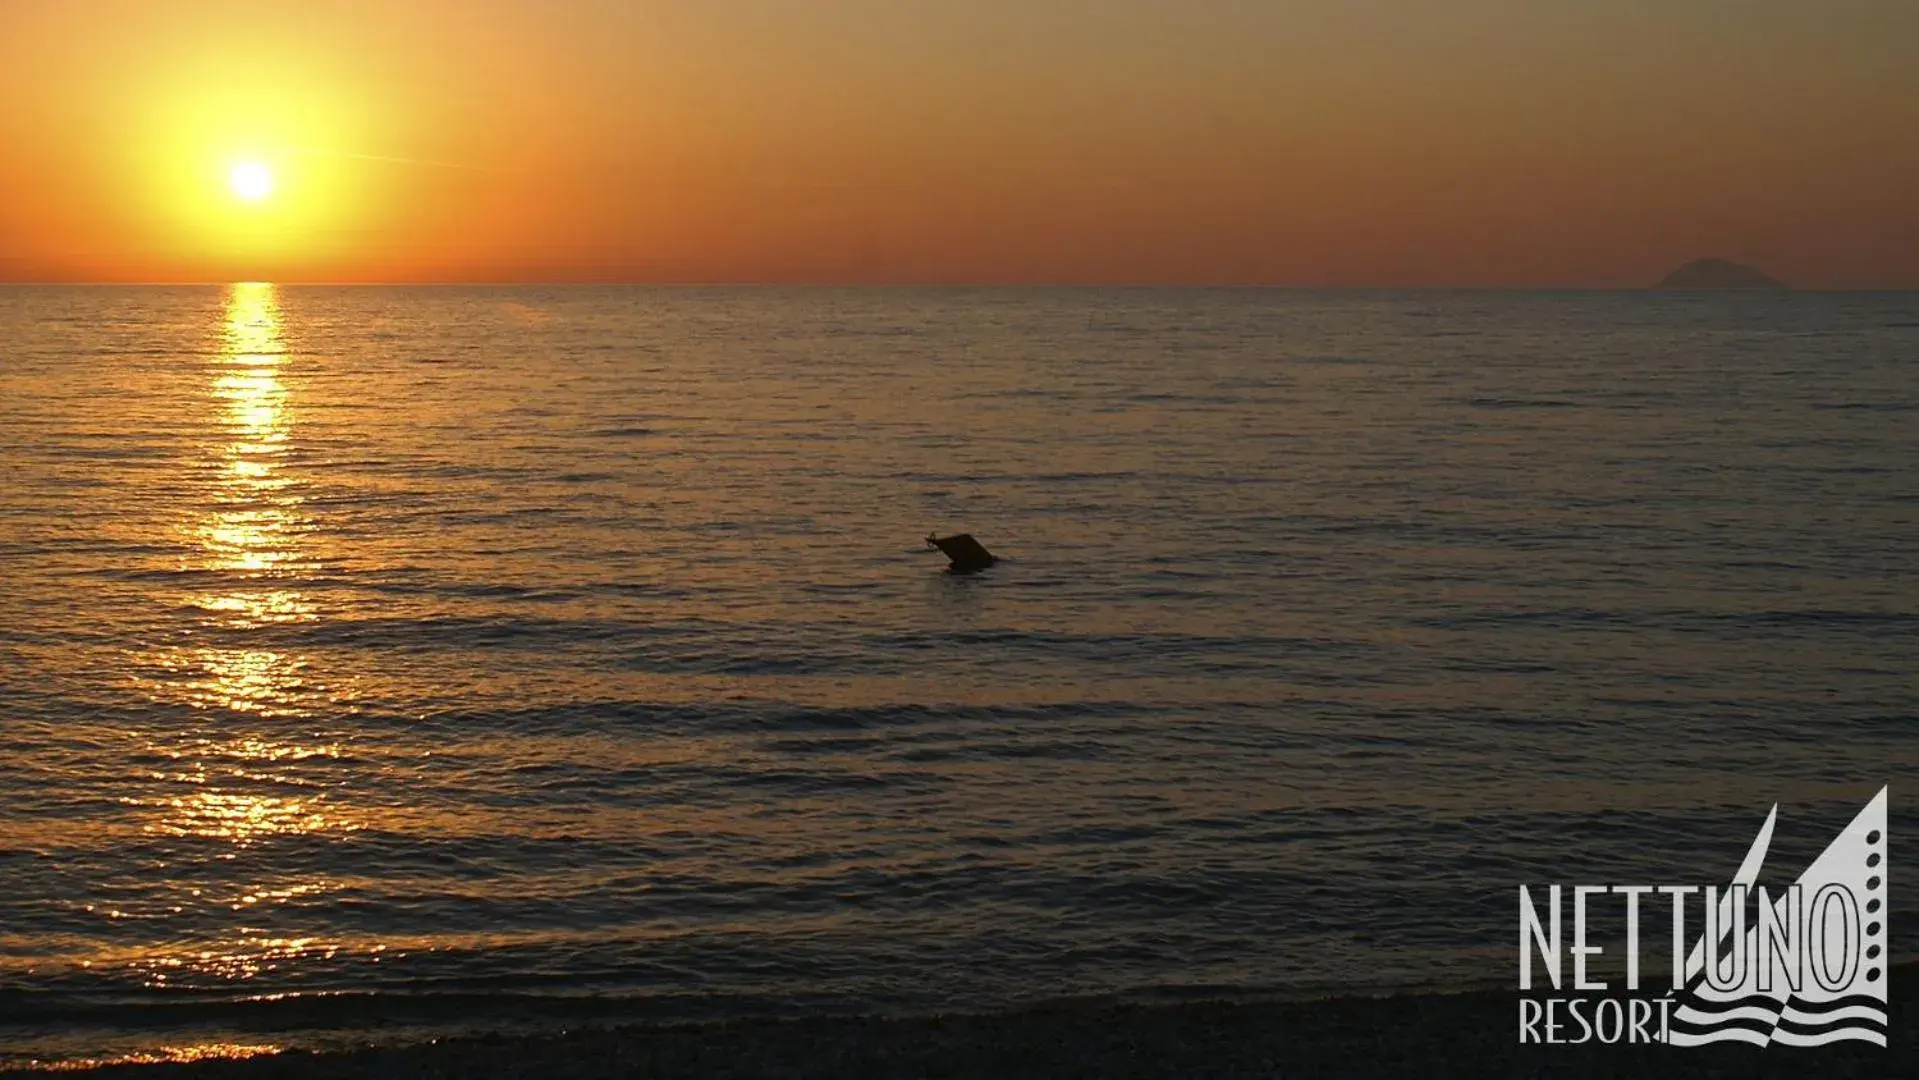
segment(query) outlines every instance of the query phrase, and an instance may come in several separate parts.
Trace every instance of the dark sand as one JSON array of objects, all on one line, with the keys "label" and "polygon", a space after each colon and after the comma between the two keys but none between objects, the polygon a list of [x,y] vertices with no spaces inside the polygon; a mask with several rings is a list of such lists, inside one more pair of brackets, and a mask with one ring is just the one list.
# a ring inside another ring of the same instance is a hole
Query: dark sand
[{"label": "dark sand", "polygon": [[1748,1047],[1521,1048],[1516,1045],[1517,997],[1512,991],[1295,1002],[1208,1001],[1160,1005],[1065,1004],[997,1015],[891,1019],[830,1018],[581,1030],[544,1036],[477,1038],[410,1047],[325,1054],[291,1053],[240,1061],[106,1067],[72,1075],[171,1080],[176,1078],[361,1077],[534,1077],[543,1080],[622,1076],[833,1078],[872,1077],[1422,1077],[1740,1077],[1823,1078],[1919,1076],[1912,1037],[1913,997],[1919,990],[1919,965],[1893,970],[1888,1049],[1857,1044],[1811,1049]]}]

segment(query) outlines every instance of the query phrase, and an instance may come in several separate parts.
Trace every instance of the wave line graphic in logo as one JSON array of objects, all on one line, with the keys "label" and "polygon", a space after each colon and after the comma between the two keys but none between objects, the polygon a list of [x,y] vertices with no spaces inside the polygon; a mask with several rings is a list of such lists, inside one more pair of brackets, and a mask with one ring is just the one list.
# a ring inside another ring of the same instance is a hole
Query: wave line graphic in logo
[{"label": "wave line graphic in logo", "polygon": [[1668,1043],[1688,1047],[1721,1041],[1812,1046],[1854,1039],[1885,1047],[1887,1024],[1887,962],[1888,792],[1884,787],[1780,897],[1758,889],[1755,926],[1745,926],[1746,899],[1770,845],[1777,814],[1775,805],[1724,895],[1706,897],[1705,928],[1686,960],[1686,984],[1692,997],[1672,1012]]}]

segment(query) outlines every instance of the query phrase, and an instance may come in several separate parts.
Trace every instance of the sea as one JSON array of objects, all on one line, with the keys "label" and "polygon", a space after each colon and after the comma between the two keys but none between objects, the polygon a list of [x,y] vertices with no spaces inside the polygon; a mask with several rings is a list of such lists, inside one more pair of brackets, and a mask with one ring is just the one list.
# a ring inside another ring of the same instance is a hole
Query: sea
[{"label": "sea", "polygon": [[[999,1011],[1062,999],[1365,994],[1514,984],[1521,884],[1727,881],[1773,806],[1780,818],[1768,865],[1795,874],[1880,787],[1892,784],[1893,858],[1919,822],[1908,786],[1919,766],[1919,294],[680,287],[303,287],[250,283],[219,287],[0,287],[0,1063],[178,1059],[649,1019]],[[967,531],[1001,558],[986,572],[954,575],[925,539]],[[1890,873],[1894,910],[1914,911],[1913,875]],[[1891,927],[1896,957],[1919,945],[1910,918]]]}]

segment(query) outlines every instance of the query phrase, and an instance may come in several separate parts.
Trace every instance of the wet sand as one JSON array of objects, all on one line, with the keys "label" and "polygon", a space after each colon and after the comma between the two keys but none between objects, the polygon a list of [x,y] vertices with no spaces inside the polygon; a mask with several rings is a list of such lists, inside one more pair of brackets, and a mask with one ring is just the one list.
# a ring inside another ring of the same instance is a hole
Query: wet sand
[{"label": "wet sand", "polygon": [[1857,1044],[1820,1048],[1517,1047],[1516,998],[1511,991],[1310,1001],[1205,1001],[1157,1005],[1069,1003],[1002,1014],[898,1019],[846,1018],[602,1028],[536,1036],[461,1039],[410,1047],[323,1054],[291,1053],[240,1061],[106,1067],[71,1075],[168,1080],[192,1078],[535,1077],[545,1080],[639,1076],[712,1078],[1071,1077],[1590,1077],[1626,1076],[1832,1078],[1916,1075],[1911,1001],[1919,989],[1919,965],[1907,964],[1893,970],[1888,1049]]}]

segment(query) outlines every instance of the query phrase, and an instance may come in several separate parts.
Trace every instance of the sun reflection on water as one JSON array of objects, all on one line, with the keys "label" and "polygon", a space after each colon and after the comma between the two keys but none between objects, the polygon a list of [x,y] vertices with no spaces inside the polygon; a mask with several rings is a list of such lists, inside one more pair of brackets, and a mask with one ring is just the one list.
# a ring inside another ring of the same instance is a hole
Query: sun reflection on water
[{"label": "sun reflection on water", "polygon": [[53,1061],[32,1061],[29,1067],[50,1073],[79,1072],[118,1066],[177,1065],[221,1061],[236,1061],[282,1053],[287,1049],[283,1044],[208,1041],[179,1045],[165,1045],[112,1057],[85,1057]]},{"label": "sun reflection on water", "polygon": [[315,832],[328,828],[331,822],[315,800],[204,791],[187,797],[170,800],[174,813],[149,830],[164,835],[227,839],[242,844],[276,834],[297,834]]},{"label": "sun reflection on water", "polygon": [[[226,310],[223,347],[212,389],[213,397],[224,405],[224,445],[219,448],[220,481],[219,508],[196,528],[208,569],[237,571],[262,576],[291,567],[302,558],[301,537],[312,529],[298,480],[281,466],[291,441],[290,394],[279,372],[286,356],[277,301],[271,284],[234,285]],[[246,610],[298,611],[297,596],[288,590],[259,590],[237,595]]]},{"label": "sun reflection on water", "polygon": [[[283,338],[280,302],[271,284],[233,285],[225,300],[220,353],[209,362],[207,400],[212,407],[205,449],[190,468],[203,482],[182,487],[200,496],[180,528],[189,552],[181,568],[191,591],[177,610],[186,618],[176,645],[148,657],[151,693],[161,703],[189,706],[205,716],[205,722],[183,728],[176,722],[154,728],[148,750],[168,764],[147,774],[161,789],[126,800],[144,807],[146,835],[179,843],[175,912],[190,910],[214,922],[158,951],[140,948],[118,959],[151,986],[244,982],[308,958],[334,956],[339,944],[274,928],[273,913],[334,887],[321,878],[291,873],[271,860],[256,865],[247,851],[281,838],[354,831],[364,824],[330,803],[329,762],[341,759],[341,748],[313,723],[322,695],[308,675],[314,661],[285,638],[283,631],[322,617],[310,585],[318,526],[307,505],[308,481],[295,462],[295,377]],[[241,1056],[252,1048],[212,1045],[208,1056]]]},{"label": "sun reflection on water", "polygon": [[[292,393],[282,374],[287,361],[278,299],[272,284],[243,283],[231,286],[224,312],[221,350],[213,365],[210,395],[218,410],[207,462],[216,475],[208,508],[186,526],[193,553],[186,568],[220,582],[218,591],[198,592],[189,602],[203,614],[207,630],[243,632],[270,625],[313,621],[319,616],[314,602],[296,585],[295,576],[314,562],[305,542],[316,526],[305,509],[304,481],[285,464],[292,441]],[[194,644],[159,659],[172,699],[196,706],[266,716],[298,716],[306,714],[305,659],[274,648],[250,645],[222,646]]]}]

